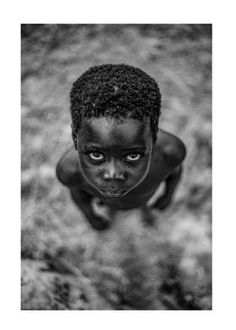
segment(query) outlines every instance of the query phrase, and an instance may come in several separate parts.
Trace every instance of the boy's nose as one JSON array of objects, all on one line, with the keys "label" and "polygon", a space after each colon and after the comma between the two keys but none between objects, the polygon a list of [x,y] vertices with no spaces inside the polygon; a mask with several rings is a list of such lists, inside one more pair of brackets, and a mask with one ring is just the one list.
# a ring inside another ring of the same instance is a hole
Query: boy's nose
[{"label": "boy's nose", "polygon": [[123,181],[125,178],[124,172],[120,167],[116,165],[114,161],[111,161],[105,169],[103,175],[103,179],[106,180],[119,180]]}]

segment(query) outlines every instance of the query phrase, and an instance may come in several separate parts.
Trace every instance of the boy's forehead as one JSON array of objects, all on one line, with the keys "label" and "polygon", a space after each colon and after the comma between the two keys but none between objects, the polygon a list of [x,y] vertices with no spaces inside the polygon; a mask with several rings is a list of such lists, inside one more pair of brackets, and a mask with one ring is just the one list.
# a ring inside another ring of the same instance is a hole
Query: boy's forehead
[{"label": "boy's forehead", "polygon": [[98,142],[108,144],[116,143],[125,145],[130,144],[145,144],[150,136],[150,127],[148,122],[140,122],[140,121],[128,118],[123,120],[106,117],[87,119],[83,121],[82,130],[82,134],[84,138],[88,142]]}]

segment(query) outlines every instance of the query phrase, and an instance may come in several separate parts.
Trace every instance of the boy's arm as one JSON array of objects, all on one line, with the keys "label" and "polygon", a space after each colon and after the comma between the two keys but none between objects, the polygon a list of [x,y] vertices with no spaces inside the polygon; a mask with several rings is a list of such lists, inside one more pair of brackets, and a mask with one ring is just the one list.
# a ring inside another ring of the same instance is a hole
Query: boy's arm
[{"label": "boy's arm", "polygon": [[165,209],[170,203],[172,199],[173,195],[174,192],[180,180],[182,172],[182,166],[180,165],[166,178],[165,183],[165,190],[162,196],[158,198],[158,199],[156,202],[153,207],[155,208],[155,207],[161,210]]},{"label": "boy's arm", "polygon": [[84,214],[87,218],[92,226],[94,228],[98,230],[104,230],[108,228],[110,224],[109,220],[107,220],[101,216],[95,215],[92,206],[92,200],[94,197],[82,190],[77,187],[69,187],[70,189],[71,194],[72,198],[78,207],[82,210]]},{"label": "boy's arm", "polygon": [[63,184],[69,188],[73,200],[76,204],[83,212],[88,219],[90,223],[95,229],[100,230],[106,229],[109,225],[109,221],[101,217],[94,214],[92,207],[92,202],[93,196],[88,193],[81,188],[82,182],[81,176],[79,172],[77,158],[73,148],[71,148],[62,156],[58,163],[56,167],[56,174],[59,181]]},{"label": "boy's arm", "polygon": [[79,174],[78,167],[77,156],[75,152],[73,147],[72,147],[65,152],[58,162],[56,168],[56,175],[59,181],[63,184],[69,187],[77,186],[81,183],[81,179]]},{"label": "boy's arm", "polygon": [[164,156],[166,162],[166,166],[171,168],[172,167],[173,169],[168,176],[164,179],[165,185],[165,190],[162,196],[159,197],[154,206],[161,210],[165,209],[170,203],[177,186],[181,178],[183,169],[182,163],[186,156],[186,148],[183,142],[178,138],[173,135],[163,131],[162,130],[161,135],[162,141],[159,142],[162,143],[162,147]]}]

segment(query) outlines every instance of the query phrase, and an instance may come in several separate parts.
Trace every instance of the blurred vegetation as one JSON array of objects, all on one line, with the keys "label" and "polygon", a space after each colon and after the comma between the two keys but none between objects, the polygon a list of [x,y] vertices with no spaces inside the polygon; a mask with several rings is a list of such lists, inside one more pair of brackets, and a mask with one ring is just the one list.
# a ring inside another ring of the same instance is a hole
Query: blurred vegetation
[{"label": "blurred vegetation", "polygon": [[[211,309],[211,98],[211,26],[198,24],[134,25],[22,25],[22,238],[22,309],[145,309],[201,309]],[[110,230],[103,233],[97,233],[91,229],[82,213],[74,205],[66,188],[57,181],[55,175],[55,164],[63,152],[72,145],[69,110],[69,92],[73,81],[91,66],[104,63],[127,63],[143,69],[159,82],[163,98],[160,127],[180,137],[185,143],[188,151],[183,178],[171,206],[164,212],[152,211],[156,221],[153,227],[145,227],[138,210],[119,215]]]}]

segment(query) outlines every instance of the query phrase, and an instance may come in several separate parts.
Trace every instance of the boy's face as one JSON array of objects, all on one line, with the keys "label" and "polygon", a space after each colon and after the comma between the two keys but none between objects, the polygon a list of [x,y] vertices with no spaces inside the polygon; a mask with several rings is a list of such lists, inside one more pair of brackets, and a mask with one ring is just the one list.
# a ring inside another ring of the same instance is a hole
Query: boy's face
[{"label": "boy's face", "polygon": [[80,170],[87,181],[95,188],[106,198],[114,199],[122,197],[141,183],[147,175],[150,166],[153,144],[150,129],[148,122],[142,122],[132,119],[119,120],[114,118],[100,117],[101,118],[83,119],[82,127],[79,130],[77,138]]}]

